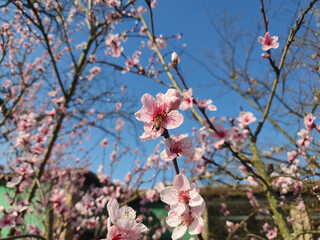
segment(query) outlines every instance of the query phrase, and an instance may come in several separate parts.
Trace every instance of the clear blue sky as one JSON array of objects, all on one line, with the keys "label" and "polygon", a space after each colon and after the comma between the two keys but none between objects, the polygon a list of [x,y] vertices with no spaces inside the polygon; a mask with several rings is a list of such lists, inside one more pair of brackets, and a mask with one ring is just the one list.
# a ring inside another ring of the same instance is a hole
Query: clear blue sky
[{"label": "clear blue sky", "polygon": [[[220,85],[214,86],[213,78],[200,64],[195,62],[190,56],[193,56],[202,61],[206,61],[206,49],[210,49],[213,54],[218,53],[220,47],[217,34],[211,23],[217,24],[220,30],[223,31],[219,24],[219,18],[226,14],[234,19],[232,23],[238,33],[245,35],[244,39],[252,41],[252,37],[257,33],[260,26],[259,36],[263,35],[265,28],[261,28],[262,18],[260,10],[260,1],[254,0],[244,0],[246,1],[234,0],[223,1],[217,0],[158,0],[158,6],[154,9],[155,35],[163,34],[165,36],[170,36],[177,33],[183,33],[182,39],[178,41],[177,40],[169,41],[168,45],[168,49],[172,49],[181,50],[184,43],[188,46],[179,66],[184,76],[189,87],[194,88],[194,97],[198,96],[201,98],[211,98],[219,110],[209,116],[218,116],[237,117],[240,110],[240,105],[246,111],[254,111],[250,106],[235,93],[228,91]],[[276,10],[265,1],[265,7],[267,11],[267,15],[270,19],[269,28],[271,35],[279,35],[280,39],[280,49],[284,40],[281,36],[285,36],[288,30],[288,16],[292,15],[291,5],[284,1],[276,1],[277,6]],[[165,92],[167,89],[148,79],[139,77],[135,75],[116,73],[117,78],[123,79],[123,83],[128,85],[137,97],[136,101],[140,101],[141,96],[147,92],[154,96],[159,92]],[[261,57],[262,50],[257,42],[254,52],[255,57],[251,66],[254,66],[253,74],[257,74],[262,69],[266,70],[270,66]],[[128,163],[124,161],[118,168],[114,177],[122,180],[124,176],[132,167],[133,163]],[[147,142],[141,142],[148,151],[152,152],[154,146],[161,140],[159,139]],[[190,132],[195,123],[184,124],[176,131],[180,133]],[[243,44],[243,52],[238,55],[239,60],[245,59],[246,41],[237,43],[238,45]],[[96,170],[101,161],[94,163],[92,170]],[[268,10],[271,6],[272,12],[276,17],[269,15]],[[164,74],[160,79],[170,82]],[[141,125],[141,135],[143,131],[142,127],[142,123],[136,122]],[[280,53],[280,51],[275,51],[274,56]],[[130,136],[124,135],[130,142]],[[133,157],[128,157],[128,161],[132,161]],[[148,19],[149,15],[145,13],[145,18]],[[137,109],[141,108],[141,103]],[[183,116],[187,117],[186,112]]]}]

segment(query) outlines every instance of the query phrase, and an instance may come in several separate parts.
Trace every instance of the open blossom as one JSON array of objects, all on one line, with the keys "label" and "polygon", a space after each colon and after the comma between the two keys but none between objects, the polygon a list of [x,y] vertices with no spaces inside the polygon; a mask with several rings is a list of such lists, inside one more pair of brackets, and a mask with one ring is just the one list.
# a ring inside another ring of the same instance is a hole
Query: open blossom
[{"label": "open blossom", "polygon": [[[196,207],[192,209],[190,208],[192,207],[188,207],[181,213],[180,213],[175,209],[171,209],[168,214],[168,216],[166,219],[166,223],[171,227],[175,227],[175,228],[172,234],[172,239],[175,240],[181,238],[186,232],[189,227],[189,234],[192,235],[196,235],[201,233],[203,229],[204,225],[204,222],[201,216],[205,208],[205,204],[203,203],[200,207]],[[197,210],[194,209],[196,208]]]},{"label": "open blossom", "polygon": [[160,156],[164,161],[168,161],[172,160],[177,157],[180,157],[180,155],[187,157],[191,157],[194,155],[195,151],[192,145],[192,139],[188,137],[187,138],[187,134],[182,134],[184,135],[172,136],[169,138],[165,139],[165,143],[168,148],[167,148],[161,152]]},{"label": "open blossom", "polygon": [[293,162],[293,160],[294,160],[298,157],[298,153],[295,151],[290,151],[292,152],[287,152],[287,157],[289,162]]},{"label": "open blossom", "polygon": [[183,90],[183,101],[180,106],[180,110],[184,111],[193,106],[193,92],[192,88],[191,88],[187,90]]},{"label": "open blossom", "polygon": [[5,214],[1,217],[0,222],[0,227],[1,229],[7,227],[15,227],[16,221],[16,220],[15,216],[9,215],[10,214]]},{"label": "open blossom", "polygon": [[120,47],[120,41],[119,34],[109,34],[105,42],[109,50],[110,49],[112,51],[112,55],[113,57],[117,57],[121,56],[123,49],[123,47]]},{"label": "open blossom", "polygon": [[208,99],[200,100],[197,98],[196,101],[198,107],[204,109],[206,109],[210,111],[216,111],[217,109],[215,105],[211,104],[212,102],[212,100],[210,99],[206,100]]},{"label": "open blossom", "polygon": [[316,126],[314,122],[314,120],[317,118],[315,117],[310,113],[305,117],[304,116],[304,120],[305,128],[306,126],[307,130],[312,131]]},{"label": "open blossom", "polygon": [[[165,49],[167,46],[167,39],[165,38],[160,34],[160,36],[155,38],[155,42],[158,48],[161,49]],[[151,50],[155,50],[155,48],[152,42],[152,41],[149,40],[148,42],[148,46]]]},{"label": "open blossom", "polygon": [[210,136],[214,138],[217,138],[220,144],[222,144],[226,141],[230,140],[232,136],[233,129],[227,128],[229,129],[225,129],[222,124],[223,123],[218,123],[214,125],[214,127],[216,131],[215,133],[210,133]]},{"label": "open blossom", "polygon": [[199,189],[194,183],[190,184],[188,179],[183,174],[179,174],[174,178],[173,182],[173,186],[170,186],[163,189],[160,193],[160,197],[162,201],[170,205],[170,207],[174,208],[178,206],[179,205],[188,205],[192,207],[199,206],[204,202],[203,198],[201,197],[199,193]]},{"label": "open blossom", "polygon": [[308,148],[311,142],[312,138],[309,131],[305,129],[300,129],[302,130],[297,133],[297,135],[301,138],[299,139],[298,139],[297,143],[299,147],[300,153],[303,153],[304,151],[304,149]]},{"label": "open blossom", "polygon": [[205,209],[205,203],[203,199],[199,193],[199,189],[194,183],[190,184],[187,178],[184,175],[180,174],[174,178],[173,182],[173,186],[165,187],[160,193],[160,197],[162,201],[170,205],[170,210],[166,219],[167,224],[171,227],[175,227],[175,228],[172,234],[172,239],[177,239],[183,236],[186,232],[188,228],[191,235],[198,234],[202,232],[204,224],[201,216]]},{"label": "open blossom", "polygon": [[141,101],[143,105],[139,111],[135,113],[137,120],[144,122],[144,134],[139,138],[143,141],[156,138],[162,135],[164,129],[173,129],[180,126],[183,121],[183,115],[176,110],[178,108],[180,101],[180,94],[175,90],[169,89],[166,94],[158,93],[156,99],[147,93],[142,96]]},{"label": "open blossom", "polygon": [[254,116],[251,112],[247,112],[241,111],[239,117],[236,119],[240,122],[239,126],[242,128],[244,128],[251,123],[255,122],[256,121],[256,117],[254,117]]},{"label": "open blossom", "polygon": [[277,237],[277,228],[273,228],[275,229],[271,229],[267,232],[266,236],[269,240],[274,239]]},{"label": "open blossom", "polygon": [[124,206],[120,208],[118,203],[116,199],[112,198],[108,201],[107,207],[109,216],[108,221],[108,225],[113,224],[113,226],[108,226],[108,231],[107,240],[137,240],[142,238],[142,233],[147,232],[148,228],[143,224],[137,221],[136,216],[136,212],[132,208],[128,206]]},{"label": "open blossom", "polygon": [[258,39],[259,43],[263,44],[262,45],[262,50],[267,51],[271,49],[272,48],[277,49],[279,47],[279,43],[277,42],[278,38],[278,36],[273,36],[271,37],[269,33],[270,32],[266,32],[264,38],[260,36]]}]

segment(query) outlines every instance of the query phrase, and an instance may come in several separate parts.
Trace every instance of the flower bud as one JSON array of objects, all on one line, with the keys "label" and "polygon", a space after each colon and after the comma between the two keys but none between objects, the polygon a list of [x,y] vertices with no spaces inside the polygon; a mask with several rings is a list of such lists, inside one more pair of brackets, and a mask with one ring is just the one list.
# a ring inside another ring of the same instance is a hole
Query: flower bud
[{"label": "flower bud", "polygon": [[180,62],[180,57],[178,56],[176,52],[173,52],[171,56],[172,66],[174,68],[176,68],[177,64]]}]

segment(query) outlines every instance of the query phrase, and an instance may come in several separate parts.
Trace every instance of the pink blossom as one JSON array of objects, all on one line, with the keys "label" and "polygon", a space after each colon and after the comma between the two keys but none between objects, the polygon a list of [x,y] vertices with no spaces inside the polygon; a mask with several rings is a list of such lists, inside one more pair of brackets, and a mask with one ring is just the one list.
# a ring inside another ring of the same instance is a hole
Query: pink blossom
[{"label": "pink blossom", "polygon": [[310,113],[305,117],[304,118],[304,123],[307,130],[312,131],[316,126],[314,122],[314,120],[317,118],[315,117]]},{"label": "pink blossom", "polygon": [[204,225],[204,222],[201,216],[200,216],[203,212],[205,208],[205,204],[204,202],[198,207],[194,207],[198,209],[196,210],[192,209],[188,207],[182,212],[177,211],[177,208],[173,209],[170,210],[166,219],[166,223],[171,227],[175,227],[171,236],[173,240],[175,240],[181,238],[186,232],[189,227],[189,234],[192,235],[196,235],[201,233],[203,229]]},{"label": "pink blossom", "polygon": [[99,66],[96,66],[90,69],[90,73],[94,76],[98,75],[100,73],[101,69]]},{"label": "pink blossom", "polygon": [[[164,39],[162,35],[159,35],[161,36],[155,38],[155,40],[156,44],[159,49],[165,49],[167,46],[167,40],[165,37]],[[151,50],[155,50],[154,46],[151,40],[148,41],[148,46]]]},{"label": "pink blossom", "polygon": [[201,197],[199,193],[199,189],[194,183],[190,184],[188,180],[183,174],[176,175],[173,181],[173,186],[170,186],[163,189],[160,193],[160,197],[162,201],[168,204],[172,207],[178,207],[178,208],[185,205],[188,205],[192,207],[200,206],[204,201],[202,197]]},{"label": "pink blossom", "polygon": [[160,155],[160,156],[164,161],[168,161],[172,160],[177,157],[180,157],[180,155],[187,157],[191,157],[194,155],[195,151],[192,144],[192,139],[188,137],[187,138],[187,134],[182,134],[184,135],[170,136],[172,137],[165,139],[165,143],[167,147],[165,150],[164,149]]},{"label": "pink blossom", "polygon": [[158,192],[154,189],[148,189],[146,192],[146,193],[145,197],[147,198],[149,202],[154,202],[159,200],[159,196]]},{"label": "pink blossom", "polygon": [[270,36],[269,32],[266,32],[264,38],[260,36],[258,39],[259,43],[263,44],[262,45],[262,50],[267,51],[271,49],[272,48],[277,49],[279,47],[279,43],[277,42],[278,38],[278,36],[276,36],[270,37]]},{"label": "pink blossom", "polygon": [[120,119],[118,119],[116,123],[116,131],[121,132],[122,128],[124,124],[124,121]]},{"label": "pink blossom", "polygon": [[112,51],[112,55],[113,57],[117,57],[121,56],[123,49],[123,47],[120,47],[120,45],[119,34],[109,34],[105,42],[109,50],[110,49]]},{"label": "pink blossom", "polygon": [[157,93],[156,99],[147,93],[142,96],[141,101],[143,105],[139,111],[135,113],[137,120],[144,122],[144,134],[139,138],[143,141],[156,138],[162,135],[164,129],[173,129],[180,126],[183,121],[183,115],[176,110],[172,110],[176,107],[177,98],[173,96],[172,91],[165,93],[167,94]]},{"label": "pink blossom", "polygon": [[193,92],[192,88],[187,89],[189,90],[183,90],[183,101],[180,106],[180,110],[184,111],[193,106]]},{"label": "pink blossom", "polygon": [[15,217],[8,214],[4,214],[0,220],[0,228],[2,229],[6,227],[15,227],[16,220]]},{"label": "pink blossom", "polygon": [[274,239],[277,237],[277,228],[276,228],[269,230],[266,235],[266,236],[269,240]]},{"label": "pink blossom", "polygon": [[101,146],[104,147],[105,147],[109,146],[109,142],[108,141],[105,137],[101,142]]},{"label": "pink blossom", "polygon": [[117,111],[121,110],[122,106],[122,103],[121,102],[117,102],[115,106],[115,111]]},{"label": "pink blossom", "polygon": [[66,204],[66,194],[64,190],[60,189],[61,190],[55,189],[54,189],[50,198],[50,200],[53,204],[54,213],[56,214],[66,212],[68,210],[68,206]]},{"label": "pink blossom", "polygon": [[[232,136],[231,140],[232,138],[232,141],[236,141],[237,142],[242,140],[246,138],[246,134],[247,135],[249,134],[246,132],[250,132],[246,129],[243,131],[239,130],[241,129],[237,127],[233,127],[232,129],[233,131]],[[246,130],[248,131],[245,131]]]},{"label": "pink blossom", "polygon": [[36,234],[40,235],[41,234],[41,230],[34,224],[32,225],[27,225],[27,229],[29,233]]},{"label": "pink blossom", "polygon": [[121,88],[121,92],[124,93],[126,92],[127,86],[128,85],[123,85]]},{"label": "pink blossom", "polygon": [[157,0],[151,0],[150,4],[151,8],[155,8],[157,5]]},{"label": "pink blossom", "polygon": [[196,102],[198,107],[202,109],[206,109],[210,111],[216,111],[217,109],[215,105],[211,104],[212,102],[212,100],[211,99],[205,100],[207,99],[201,100],[200,101],[197,97]]},{"label": "pink blossom", "polygon": [[112,226],[109,230],[107,234],[107,240],[125,240],[125,238],[121,236],[121,232],[119,228],[115,225],[113,226]]},{"label": "pink blossom", "polygon": [[249,125],[249,124],[255,122],[256,120],[256,116],[255,118],[251,112],[247,112],[241,111],[239,117],[236,119],[241,123],[239,124],[240,128],[244,128]]},{"label": "pink blossom", "polygon": [[292,152],[287,152],[287,157],[289,162],[291,162],[298,157],[298,153],[295,151],[290,151]]},{"label": "pink blossom", "polygon": [[115,7],[120,5],[120,2],[117,0],[107,0],[106,3],[108,7]]},{"label": "pink blossom", "polygon": [[140,29],[139,34],[142,36],[147,34],[147,27],[146,29],[143,25]]},{"label": "pink blossom", "polygon": [[304,150],[309,147],[310,142],[311,144],[312,137],[310,136],[310,132],[308,130],[304,129],[300,130],[297,134],[300,138],[301,139],[298,139],[297,143],[299,147],[299,151],[301,154],[304,153]]},{"label": "pink blossom", "polygon": [[92,54],[89,56],[89,61],[93,63],[95,63],[97,60],[96,56]]},{"label": "pink blossom", "polygon": [[[107,205],[108,214],[109,214],[108,222],[114,225],[108,230],[112,232],[110,234],[108,231],[108,240],[111,239],[115,239],[120,240],[120,239],[127,240],[137,240],[142,238],[142,233],[147,232],[148,228],[144,224],[137,222],[136,217],[136,212],[132,208],[128,206],[124,206],[120,208],[118,203],[116,199],[111,198]],[[111,238],[111,234],[113,237]],[[111,229],[116,228],[118,229]]]},{"label": "pink blossom", "polygon": [[202,159],[203,156],[205,152],[205,148],[204,147],[198,148],[200,147],[196,147],[195,150],[194,154],[193,156],[188,158],[187,163],[193,162],[197,162]]},{"label": "pink blossom", "polygon": [[211,133],[210,136],[218,139],[220,144],[222,144],[226,141],[230,140],[230,139],[232,136],[232,129],[225,129],[222,124],[223,123],[218,123],[214,125],[214,127],[216,131],[216,133]]}]

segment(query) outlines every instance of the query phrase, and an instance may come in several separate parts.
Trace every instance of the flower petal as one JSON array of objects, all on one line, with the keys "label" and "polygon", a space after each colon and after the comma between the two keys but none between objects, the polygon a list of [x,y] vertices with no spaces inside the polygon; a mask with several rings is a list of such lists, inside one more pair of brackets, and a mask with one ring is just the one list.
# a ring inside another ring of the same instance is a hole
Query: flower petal
[{"label": "flower petal", "polygon": [[164,128],[169,129],[173,129],[178,127],[182,124],[184,120],[183,115],[176,110],[173,110],[169,112],[164,120],[163,119],[163,124]]},{"label": "flower petal", "polygon": [[178,190],[181,191],[185,191],[190,189],[190,185],[188,179],[182,174],[180,174],[176,176],[173,181],[173,187]]},{"label": "flower petal", "polygon": [[170,205],[175,204],[178,202],[178,191],[171,186],[164,188],[160,193],[160,197],[162,201]]},{"label": "flower petal", "polygon": [[176,227],[173,232],[172,235],[172,240],[174,240],[178,239],[183,236],[186,232],[187,230],[187,226],[182,225],[177,227]]},{"label": "flower petal", "polygon": [[200,234],[202,232],[204,225],[203,219],[200,216],[198,219],[197,217],[189,227],[189,234],[194,235]]}]

